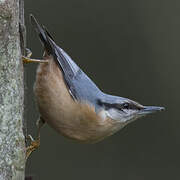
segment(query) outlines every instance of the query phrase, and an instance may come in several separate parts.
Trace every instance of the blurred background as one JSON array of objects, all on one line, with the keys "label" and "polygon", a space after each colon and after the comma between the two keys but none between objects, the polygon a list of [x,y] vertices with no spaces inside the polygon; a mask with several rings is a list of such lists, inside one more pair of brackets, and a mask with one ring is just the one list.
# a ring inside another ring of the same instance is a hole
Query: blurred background
[{"label": "blurred background", "polygon": [[[32,154],[27,163],[26,174],[34,176],[33,180],[47,180],[52,179],[75,180],[108,180],[112,179],[131,180],[167,180],[171,179],[176,180],[180,180],[180,120],[179,116],[180,100],[180,81],[179,83],[180,67],[180,1],[176,0],[93,0],[39,0],[37,1],[29,0],[25,2],[25,9],[27,32],[27,46],[33,51],[33,58],[41,58],[43,50],[40,43],[34,31],[30,25],[29,18],[29,14],[33,13],[40,23],[45,25],[54,37],[58,45],[64,49],[75,61],[94,81],[103,91],[111,94],[129,98],[137,101],[145,105],[154,105],[166,107],[166,111],[161,113],[153,114],[132,123],[114,135],[97,144],[91,145],[76,143],[59,135],[47,125],[41,130],[41,145],[39,149]],[[25,65],[26,93],[27,100],[26,107],[26,115],[28,123],[28,132],[34,136],[36,135],[36,128],[35,123],[39,116],[35,102],[33,91],[33,86],[35,79],[35,75],[37,66],[33,64]]]}]

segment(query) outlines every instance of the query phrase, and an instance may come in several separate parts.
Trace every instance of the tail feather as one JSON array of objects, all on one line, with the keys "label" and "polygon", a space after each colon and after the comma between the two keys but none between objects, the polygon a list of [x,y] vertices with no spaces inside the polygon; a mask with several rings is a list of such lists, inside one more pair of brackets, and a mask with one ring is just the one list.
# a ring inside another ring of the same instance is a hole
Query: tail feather
[{"label": "tail feather", "polygon": [[51,54],[54,58],[54,59],[59,66],[62,70],[65,75],[65,79],[69,79],[73,77],[75,74],[74,70],[73,69],[72,65],[64,56],[62,51],[64,51],[56,45],[52,37],[45,27],[46,26],[40,26],[38,22],[35,17],[31,14],[30,17],[31,23],[35,29],[46,51],[49,55]]},{"label": "tail feather", "polygon": [[52,48],[47,38],[48,35],[51,39],[53,39],[49,32],[47,30],[44,26],[40,26],[40,25],[36,19],[31,13],[30,16],[30,20],[32,25],[35,29],[38,34],[39,38],[48,54],[52,54]]},{"label": "tail feather", "polygon": [[[69,61],[66,59],[62,53],[63,53],[61,48],[58,47],[55,43],[52,37],[45,27],[46,26],[40,26],[40,25],[34,16],[31,13],[30,18],[30,20],[32,25],[35,29],[44,47],[46,52],[54,57],[54,59],[58,65],[61,69],[64,75],[65,80],[69,87],[70,89],[70,81],[73,77],[75,74],[73,70],[73,68]],[[77,67],[76,68],[77,70]]]},{"label": "tail feather", "polygon": [[49,37],[54,41],[54,39],[45,26],[43,24],[43,29],[48,36]]}]

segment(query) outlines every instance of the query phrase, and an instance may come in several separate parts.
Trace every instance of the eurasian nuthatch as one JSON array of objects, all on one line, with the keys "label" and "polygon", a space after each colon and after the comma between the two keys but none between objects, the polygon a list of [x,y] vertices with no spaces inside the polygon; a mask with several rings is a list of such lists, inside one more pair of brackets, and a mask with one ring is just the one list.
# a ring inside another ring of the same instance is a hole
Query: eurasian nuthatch
[{"label": "eurasian nuthatch", "polygon": [[52,37],[44,26],[40,26],[32,14],[31,17],[31,21],[44,47],[44,51],[43,59],[39,65],[37,72],[34,90],[41,118],[58,132],[66,137],[85,143],[95,143],[104,139],[104,138],[109,136],[121,129],[129,123],[141,117],[164,109],[163,107],[149,106],[144,106],[136,102],[126,98],[110,95],[102,92],[95,84],[80,68],[70,57],[69,55],[58,46],[56,44]]}]

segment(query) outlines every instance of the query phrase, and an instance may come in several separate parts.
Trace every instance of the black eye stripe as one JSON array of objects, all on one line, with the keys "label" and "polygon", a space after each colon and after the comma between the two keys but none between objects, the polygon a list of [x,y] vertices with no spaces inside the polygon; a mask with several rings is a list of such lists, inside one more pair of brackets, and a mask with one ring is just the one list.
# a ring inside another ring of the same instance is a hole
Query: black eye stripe
[{"label": "black eye stripe", "polygon": [[103,107],[107,110],[113,108],[115,108],[120,110],[122,107],[120,107],[120,104],[114,104],[116,103],[112,104],[100,101],[99,99],[97,102],[100,106],[105,106]]},{"label": "black eye stripe", "polygon": [[115,103],[112,104],[110,103],[103,102],[99,100],[96,102],[101,106],[105,106],[103,107],[107,110],[113,108],[123,111],[123,109],[125,109],[138,110],[142,109],[142,108],[134,104],[126,102],[121,104]]}]

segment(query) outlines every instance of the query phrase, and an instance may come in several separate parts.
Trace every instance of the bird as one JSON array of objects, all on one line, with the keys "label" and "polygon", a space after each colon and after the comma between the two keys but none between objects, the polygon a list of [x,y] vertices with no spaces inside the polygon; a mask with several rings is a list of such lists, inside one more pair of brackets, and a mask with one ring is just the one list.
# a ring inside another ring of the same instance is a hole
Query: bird
[{"label": "bird", "polygon": [[[99,142],[117,132],[130,123],[148,114],[154,113],[165,109],[164,107],[154,106],[145,106],[137,102],[127,98],[112,95],[105,93],[97,87],[97,86],[86,74],[72,59],[65,51],[56,44],[54,39],[45,26],[40,25],[34,16],[31,13],[30,18],[31,23],[37,34],[44,49],[43,59],[41,60],[32,59],[24,57],[24,62],[35,62],[39,63],[37,70],[34,91],[36,98],[36,100],[40,115],[40,119],[38,123],[39,130],[45,122],[62,135],[78,142],[91,144]],[[39,146],[40,140],[40,133],[39,131],[37,141],[32,139],[31,147],[28,151],[34,150],[36,146]]]}]

